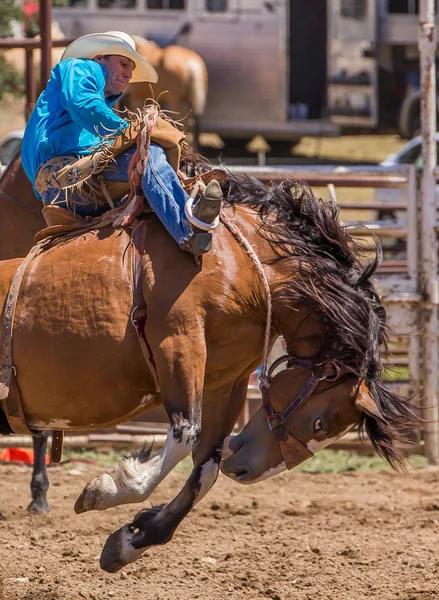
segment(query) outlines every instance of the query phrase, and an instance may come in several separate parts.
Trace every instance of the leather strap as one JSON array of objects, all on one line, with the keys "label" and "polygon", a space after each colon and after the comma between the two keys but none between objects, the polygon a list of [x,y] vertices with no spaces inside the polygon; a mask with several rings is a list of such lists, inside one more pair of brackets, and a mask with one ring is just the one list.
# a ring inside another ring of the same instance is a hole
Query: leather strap
[{"label": "leather strap", "polygon": [[215,168],[214,169],[198,175],[194,177],[186,177],[180,170],[178,173],[181,183],[185,190],[191,189],[196,183],[202,183],[206,185],[212,180],[215,179],[220,182],[224,182],[227,178],[226,170]]},{"label": "leather strap", "polygon": [[[12,430],[18,434],[33,434],[26,425],[18,385],[15,380],[16,376],[16,370],[13,364],[12,347],[13,325],[16,306],[19,292],[25,271],[30,262],[42,251],[42,245],[36,245],[30,251],[18,268],[12,280],[6,301],[3,317],[3,321],[1,345],[0,399],[3,403],[3,408]],[[10,393],[12,384],[14,393]]]},{"label": "leather strap", "polygon": [[51,461],[57,464],[61,462],[63,449],[64,435],[64,431],[60,430],[54,430],[52,433],[51,457]]},{"label": "leather strap", "polygon": [[287,434],[284,440],[278,439],[280,449],[286,466],[288,470],[293,468],[308,459],[314,455],[307,447],[294,437]]},{"label": "leather strap", "polygon": [[[278,358],[270,367],[266,376],[260,376],[261,383],[260,388],[267,421],[270,429],[276,436],[286,467],[290,469],[313,456],[312,452],[289,432],[295,414],[300,407],[309,399],[321,381],[334,382],[347,374],[357,374],[354,366],[344,363],[340,363],[332,358],[327,358],[321,362],[317,362],[314,358],[301,358],[290,355],[285,355]],[[311,372],[308,380],[297,395],[280,414],[274,410],[270,400],[270,389],[272,374],[283,362],[287,362],[287,368],[296,368]],[[315,371],[322,366],[322,373],[319,377]]]},{"label": "leather strap", "polygon": [[134,307],[131,314],[131,321],[136,331],[141,348],[146,362],[153,378],[156,393],[160,393],[160,386],[154,356],[145,335],[144,329],[147,317],[147,309],[143,293],[143,277],[142,256],[144,252],[144,239],[147,225],[147,221],[143,220],[135,228],[132,234],[131,242],[132,248],[132,282]]}]

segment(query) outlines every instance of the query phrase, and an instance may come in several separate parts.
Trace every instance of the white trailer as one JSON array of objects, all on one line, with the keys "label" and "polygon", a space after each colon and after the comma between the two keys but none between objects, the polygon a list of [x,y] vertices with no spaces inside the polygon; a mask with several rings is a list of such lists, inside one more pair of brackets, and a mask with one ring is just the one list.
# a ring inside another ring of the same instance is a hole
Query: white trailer
[{"label": "white trailer", "polygon": [[293,142],[306,135],[317,136],[336,135],[341,128],[375,129],[380,126],[399,128],[402,135],[411,136],[419,126],[419,99],[417,34],[417,0],[54,0],[53,18],[58,21],[66,36],[72,37],[94,32],[117,29],[140,35],[164,45],[175,43],[192,48],[202,56],[207,65],[210,86],[207,109],[201,123],[202,131],[218,133],[225,138],[248,139],[259,133],[269,140]]},{"label": "white trailer", "polygon": [[[175,43],[191,48],[200,54],[206,63],[209,76],[209,94],[207,108],[201,123],[202,131],[215,132],[225,138],[248,139],[260,133],[268,140],[298,141],[303,135],[324,136],[338,134],[338,128],[328,119],[326,101],[327,43],[327,0],[290,1],[286,0],[265,1],[261,0],[70,0],[70,6],[56,6],[66,0],[54,0],[53,19],[58,21],[65,35],[70,38],[92,32],[118,29],[143,36],[164,45]],[[311,3],[315,10],[308,10]]]}]

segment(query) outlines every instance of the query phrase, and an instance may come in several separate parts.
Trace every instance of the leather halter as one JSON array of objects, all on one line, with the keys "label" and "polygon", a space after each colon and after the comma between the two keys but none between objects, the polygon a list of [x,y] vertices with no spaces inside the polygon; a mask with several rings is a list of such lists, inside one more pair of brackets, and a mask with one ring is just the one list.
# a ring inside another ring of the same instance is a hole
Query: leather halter
[{"label": "leather halter", "polygon": [[[297,411],[310,397],[320,382],[324,380],[328,382],[335,382],[348,373],[355,374],[354,369],[331,358],[320,361],[314,359],[300,358],[289,355],[285,355],[278,358],[270,367],[266,376],[261,378],[260,388],[264,407],[269,428],[275,435],[279,443],[281,452],[288,470],[296,466],[314,455],[309,449],[292,435],[289,431],[294,415]],[[284,362],[288,363],[287,368],[298,368],[310,372],[310,377],[297,395],[282,412],[276,412],[273,408],[269,397],[272,372]],[[315,373],[321,367],[323,368],[320,376]]]}]

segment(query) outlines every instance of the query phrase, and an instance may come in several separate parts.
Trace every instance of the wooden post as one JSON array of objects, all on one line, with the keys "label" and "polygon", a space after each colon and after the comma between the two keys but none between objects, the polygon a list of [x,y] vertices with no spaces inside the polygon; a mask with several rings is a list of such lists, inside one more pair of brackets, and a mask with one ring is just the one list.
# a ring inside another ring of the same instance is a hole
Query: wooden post
[{"label": "wooden post", "polygon": [[427,421],[425,429],[425,453],[431,464],[439,464],[438,385],[438,314],[439,294],[437,274],[438,262],[438,246],[435,226],[436,220],[436,187],[435,170],[437,161],[436,138],[436,72],[435,59],[436,45],[435,0],[420,0],[419,23],[419,43],[421,82],[421,129],[423,137],[422,147],[423,165],[421,184],[421,239],[422,251],[420,288],[423,299],[424,332],[423,339],[423,391],[424,403],[423,418]]},{"label": "wooden post", "polygon": [[36,101],[36,94],[35,77],[33,59],[33,48],[25,48],[25,76],[26,98],[27,101],[26,106],[26,116],[25,114],[26,121],[28,120],[31,112]]},{"label": "wooden post", "polygon": [[51,55],[52,45],[52,38],[51,34],[52,28],[52,4],[51,0],[40,0],[39,20],[41,41],[41,71],[40,84],[41,90],[44,89],[50,77],[52,59]]}]

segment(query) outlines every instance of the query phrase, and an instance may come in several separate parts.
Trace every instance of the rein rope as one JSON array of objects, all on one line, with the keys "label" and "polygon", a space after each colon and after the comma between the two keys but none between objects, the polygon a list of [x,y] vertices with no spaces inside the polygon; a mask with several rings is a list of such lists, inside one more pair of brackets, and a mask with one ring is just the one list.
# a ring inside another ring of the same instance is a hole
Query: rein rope
[{"label": "rein rope", "polygon": [[123,205],[123,210],[116,208],[113,213],[115,216],[112,221],[114,227],[123,227],[131,224],[136,215],[140,213],[144,198],[142,186],[142,180],[151,140],[151,136],[156,125],[159,114],[156,104],[146,107],[140,122],[140,130],[137,139],[137,148],[131,160],[128,170],[128,176],[130,183],[130,193]]},{"label": "rein rope", "polygon": [[267,305],[267,315],[264,339],[263,358],[261,374],[259,378],[262,384],[266,384],[269,378],[267,365],[268,365],[269,346],[272,321],[272,299],[269,285],[266,274],[263,268],[262,264],[253,247],[238,227],[221,211],[220,219],[225,226],[242,247],[245,249],[261,278],[266,295]]}]

